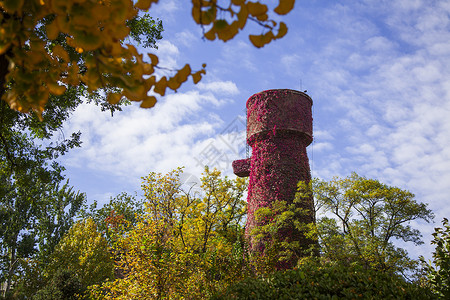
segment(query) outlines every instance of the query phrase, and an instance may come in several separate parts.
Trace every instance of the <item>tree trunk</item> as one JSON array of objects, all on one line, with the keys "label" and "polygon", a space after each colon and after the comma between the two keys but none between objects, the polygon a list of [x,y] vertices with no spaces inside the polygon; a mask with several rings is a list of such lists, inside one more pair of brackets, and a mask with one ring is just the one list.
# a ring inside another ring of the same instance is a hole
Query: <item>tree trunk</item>
[{"label": "tree trunk", "polygon": [[12,278],[14,274],[14,270],[16,262],[16,249],[14,246],[11,250],[8,273],[7,278],[5,289],[3,293],[3,297],[6,298],[6,296],[9,292],[12,282]]}]

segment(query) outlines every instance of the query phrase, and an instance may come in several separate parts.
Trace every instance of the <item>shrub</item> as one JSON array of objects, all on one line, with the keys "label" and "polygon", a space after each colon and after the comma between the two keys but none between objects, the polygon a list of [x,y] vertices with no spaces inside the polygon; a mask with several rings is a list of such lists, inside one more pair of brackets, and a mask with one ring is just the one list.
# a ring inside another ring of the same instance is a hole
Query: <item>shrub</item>
[{"label": "shrub", "polygon": [[363,268],[359,266],[345,266],[340,263],[325,261],[314,258],[305,258],[299,263],[298,267],[292,270],[276,272],[264,278],[248,278],[230,286],[225,292],[211,297],[216,300],[223,299],[436,299],[431,292],[415,283],[407,282],[403,277],[393,274]]}]

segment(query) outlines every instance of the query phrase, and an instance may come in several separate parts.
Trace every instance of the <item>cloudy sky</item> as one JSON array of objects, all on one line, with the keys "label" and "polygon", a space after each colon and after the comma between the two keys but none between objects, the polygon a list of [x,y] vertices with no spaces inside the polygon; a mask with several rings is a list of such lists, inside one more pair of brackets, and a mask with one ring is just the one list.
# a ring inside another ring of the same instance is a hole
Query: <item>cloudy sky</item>
[{"label": "cloudy sky", "polygon": [[297,0],[294,11],[282,19],[289,27],[287,36],[260,49],[255,48],[248,42],[248,34],[260,34],[262,29],[253,24],[240,35],[227,43],[201,40],[202,30],[192,21],[190,0],[161,0],[150,13],[163,21],[164,31],[158,49],[140,49],[160,55],[160,64],[168,68],[180,68],[189,62],[194,70],[200,69],[202,63],[207,63],[207,76],[197,85],[187,84],[178,91],[162,97],[154,108],[146,110],[131,105],[113,116],[89,105],[80,106],[66,127],[67,133],[82,130],[83,148],[74,150],[62,160],[72,185],[87,193],[88,201],[97,200],[101,203],[123,191],[139,193],[141,178],[152,171],[165,172],[182,165],[193,179],[200,177],[204,164],[220,168],[224,173],[232,177],[231,161],[245,157],[245,102],[253,94],[264,90],[282,88],[306,90],[313,100],[314,142],[308,149],[313,176],[329,180],[334,176],[345,177],[352,172],[409,190],[415,194],[418,201],[427,202],[436,215],[435,224],[418,223],[412,224],[423,231],[425,246],[408,246],[409,253],[429,257],[433,247],[429,246],[433,229],[445,217],[450,217],[450,12],[450,2],[445,0],[345,0],[339,1],[317,0]]}]

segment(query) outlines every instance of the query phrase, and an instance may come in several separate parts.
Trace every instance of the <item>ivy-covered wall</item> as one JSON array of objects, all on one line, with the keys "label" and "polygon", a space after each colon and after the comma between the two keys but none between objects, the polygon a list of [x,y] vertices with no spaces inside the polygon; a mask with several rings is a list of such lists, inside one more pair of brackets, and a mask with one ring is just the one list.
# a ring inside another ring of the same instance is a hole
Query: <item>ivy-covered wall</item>
[{"label": "ivy-covered wall", "polygon": [[[248,191],[248,209],[246,229],[246,234],[249,238],[252,250],[261,251],[265,245],[255,245],[252,241],[250,234],[253,228],[259,225],[254,216],[255,211],[262,207],[271,207],[274,201],[282,201],[293,202],[298,181],[309,181],[311,177],[306,148],[312,141],[312,100],[307,94],[297,91],[285,89],[263,91],[253,95],[247,101],[247,142],[252,148],[252,155],[250,159],[237,160],[233,162],[234,173],[238,176],[250,176]],[[290,240],[303,240],[303,234],[294,229],[280,232]],[[314,219],[313,211],[303,217],[302,223],[312,223]],[[305,208],[312,208],[312,198],[301,204]]]}]

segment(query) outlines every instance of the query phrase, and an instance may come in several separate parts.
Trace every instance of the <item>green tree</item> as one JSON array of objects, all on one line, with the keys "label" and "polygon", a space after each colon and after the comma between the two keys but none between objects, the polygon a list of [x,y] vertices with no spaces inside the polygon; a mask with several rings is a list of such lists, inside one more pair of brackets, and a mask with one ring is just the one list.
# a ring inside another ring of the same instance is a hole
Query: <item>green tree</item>
[{"label": "green tree", "polygon": [[438,227],[433,234],[434,240],[430,243],[436,245],[435,251],[432,256],[433,258],[433,262],[426,262],[423,257],[420,258],[430,286],[433,293],[441,299],[446,299],[450,298],[450,225],[448,219],[444,218],[442,222],[443,228]]},{"label": "green tree", "polygon": [[[140,24],[133,21],[139,13],[150,9],[159,0],[107,0],[103,1],[69,0],[2,0],[0,4],[0,87],[2,99],[8,103],[11,108],[24,112],[42,113],[50,95],[63,95],[69,86],[85,85],[91,94],[100,90],[106,93],[109,104],[118,104],[123,97],[133,101],[141,101],[141,107],[152,107],[157,102],[155,97],[147,94],[151,90],[164,97],[167,88],[176,91],[190,76],[196,84],[205,72],[204,67],[194,73],[188,63],[169,79],[165,76],[157,79],[154,73],[158,66],[158,56],[151,54],[144,58],[133,45],[123,43],[130,34],[130,27],[140,28]],[[246,26],[247,20],[253,20],[263,28],[263,34],[248,36],[255,47],[261,47],[274,40],[283,37],[287,32],[286,24],[269,18],[272,12],[278,15],[285,15],[293,9],[295,0],[279,0],[277,6],[270,10],[266,4],[244,0],[230,0],[221,5],[215,0],[192,0],[192,18],[204,29],[204,37],[209,40],[219,39],[225,41],[232,39],[236,34]]]},{"label": "green tree", "polygon": [[177,299],[182,297],[196,299],[203,298],[237,278],[241,278],[250,271],[245,265],[242,220],[245,214],[245,202],[242,198],[246,187],[246,181],[240,178],[233,180],[221,178],[219,171],[206,169],[202,180],[201,189],[193,187],[184,191],[180,182],[181,169],[177,169],[165,175],[152,173],[145,177],[142,186],[146,198],[145,212],[140,218],[138,223],[117,242],[116,259],[118,259],[118,269],[121,275],[113,282],[107,282],[93,290],[94,295],[108,299]]},{"label": "green tree", "polygon": [[411,227],[410,222],[416,220],[431,221],[434,216],[431,210],[427,209],[427,205],[416,201],[414,195],[408,191],[381,183],[377,180],[364,178],[354,173],[345,179],[335,178],[329,182],[318,180],[313,180],[313,190],[316,209],[324,214],[317,221],[317,232],[323,256],[335,261],[344,261],[350,264],[359,264],[367,268],[375,269],[382,272],[406,274],[416,269],[418,262],[408,257],[407,251],[394,245],[393,240],[397,239],[417,245],[423,244],[420,231]]},{"label": "green tree", "polygon": [[52,177],[46,182],[36,175],[33,169],[20,180],[30,180],[23,183],[17,180],[13,183],[6,181],[1,184],[3,189],[7,183],[8,192],[2,195],[0,211],[1,216],[0,233],[0,250],[1,257],[0,272],[1,280],[4,284],[5,288],[3,296],[8,294],[13,282],[18,283],[24,275],[25,268],[31,258],[43,262],[64,233],[71,226],[72,218],[84,200],[84,194],[75,193],[67,184],[60,186],[52,181]]}]

